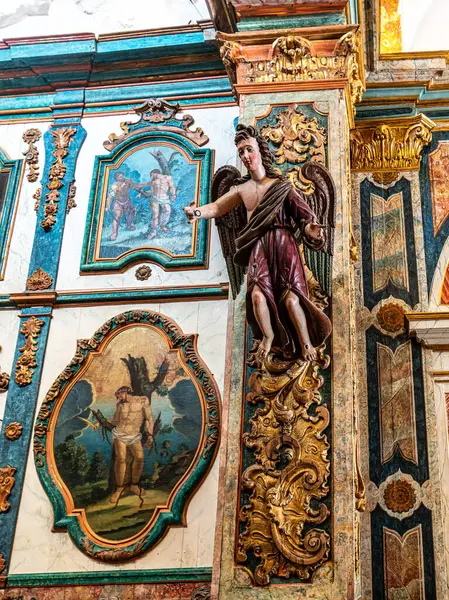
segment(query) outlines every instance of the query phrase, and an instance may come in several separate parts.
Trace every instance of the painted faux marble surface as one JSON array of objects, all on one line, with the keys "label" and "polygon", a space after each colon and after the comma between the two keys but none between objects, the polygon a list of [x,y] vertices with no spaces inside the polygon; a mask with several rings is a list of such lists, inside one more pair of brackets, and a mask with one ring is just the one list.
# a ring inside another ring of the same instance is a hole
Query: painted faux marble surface
[{"label": "painted faux marble surface", "polygon": [[[368,510],[361,518],[361,545],[362,597],[367,599],[405,595],[415,598],[434,598],[443,593],[446,579],[442,547],[435,432],[435,414],[432,390],[428,380],[429,366],[428,351],[421,352],[416,342],[407,342],[404,326],[404,317],[392,317],[412,310],[422,311],[427,309],[427,279],[426,275],[420,189],[418,173],[412,172],[399,174],[410,182],[409,195],[402,200],[411,204],[403,206],[413,214],[412,228],[406,228],[405,246],[413,239],[414,249],[414,286],[418,292],[411,307],[400,287],[385,292],[374,300],[366,286],[366,260],[370,253],[365,244],[361,259],[355,266],[359,369],[359,409],[361,468],[367,487]],[[373,460],[372,440],[376,430],[374,414],[369,408],[370,391],[375,383],[372,376],[373,360],[368,358],[376,347],[369,341],[373,335],[373,325],[377,331],[378,345],[386,345],[391,351],[384,350],[392,360],[392,389],[385,369],[379,371],[378,403],[395,387],[394,398],[407,386],[413,385],[406,397],[414,396],[414,402],[403,408],[387,428],[383,412],[376,411],[382,419],[379,426],[384,446],[394,430],[396,438],[395,451],[404,454],[400,447],[405,443],[413,447],[413,439],[420,436],[424,427],[426,432],[417,451],[405,452],[406,461],[398,462],[396,453],[389,458],[384,454],[385,466],[390,465],[376,485],[369,478],[381,473]],[[356,173],[352,178],[353,223],[356,240],[361,247],[367,230],[361,226],[359,205],[367,200],[360,190],[366,189],[366,180],[377,186],[379,195],[387,198],[397,190],[398,178],[389,185],[378,185],[370,174]],[[413,369],[409,367],[407,376],[404,370],[409,359],[393,365],[410,344],[414,354]],[[416,362],[419,353],[422,371],[417,375]],[[417,457],[421,465],[417,471],[414,463]],[[410,270],[410,256],[406,268]],[[433,547],[435,565],[432,561]],[[435,577],[438,583],[434,588]]]},{"label": "painted faux marble surface", "polygon": [[206,600],[210,585],[206,583],[190,582],[188,583],[146,584],[112,585],[80,586],[53,587],[49,588],[41,587],[28,588],[20,587],[0,590],[0,600],[11,600],[15,599],[26,600]]},{"label": "painted faux marble surface", "polygon": [[251,123],[254,117],[264,114],[270,104],[298,102],[315,102],[319,112],[329,113],[329,167],[337,186],[337,218],[333,264],[333,293],[332,304],[333,334],[332,373],[334,422],[333,427],[333,456],[339,459],[334,461],[333,488],[333,516],[334,538],[333,571],[326,565],[316,574],[313,586],[299,585],[278,585],[267,588],[252,588],[247,572],[242,569],[236,569],[234,563],[235,527],[238,512],[236,506],[238,474],[240,463],[240,420],[242,399],[244,331],[243,289],[236,302],[235,307],[232,360],[230,378],[227,460],[222,487],[224,510],[218,525],[223,531],[220,564],[220,597],[227,600],[278,599],[288,600],[302,598],[315,599],[349,597],[353,588],[354,542],[353,514],[346,508],[352,505],[354,494],[352,474],[354,470],[352,424],[353,420],[351,356],[351,327],[347,327],[351,321],[350,306],[347,301],[350,294],[349,226],[348,185],[349,166],[347,162],[348,150],[348,139],[344,100],[337,91],[256,95],[242,99],[242,122]]}]

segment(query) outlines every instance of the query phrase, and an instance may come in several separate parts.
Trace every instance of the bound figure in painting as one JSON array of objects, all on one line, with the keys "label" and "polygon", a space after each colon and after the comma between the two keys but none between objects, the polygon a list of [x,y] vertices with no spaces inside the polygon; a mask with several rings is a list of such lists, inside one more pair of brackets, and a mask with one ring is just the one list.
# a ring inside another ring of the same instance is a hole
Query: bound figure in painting
[{"label": "bound figure in painting", "polygon": [[[321,225],[311,205],[317,206],[322,216],[329,221],[330,205],[329,198],[333,192],[333,184],[327,169],[316,163],[306,163],[302,169],[302,176],[306,172],[312,186],[309,196],[297,189],[273,167],[273,158],[266,140],[251,126],[238,125],[235,141],[239,156],[250,174],[242,178],[238,170],[232,167],[224,167],[218,171],[214,179],[212,195],[218,197],[215,202],[199,208],[191,206],[184,208],[190,223],[200,219],[216,218],[224,253],[234,290],[239,287],[244,268],[247,268],[247,317],[258,345],[256,359],[259,364],[263,363],[272,348],[280,350],[285,357],[301,358],[305,361],[314,361],[317,356],[317,349],[331,333],[331,321],[309,298],[305,268],[298,244],[299,238],[311,249],[320,250],[329,244],[323,229],[329,230],[329,222]],[[228,222],[219,223],[228,213]]]}]

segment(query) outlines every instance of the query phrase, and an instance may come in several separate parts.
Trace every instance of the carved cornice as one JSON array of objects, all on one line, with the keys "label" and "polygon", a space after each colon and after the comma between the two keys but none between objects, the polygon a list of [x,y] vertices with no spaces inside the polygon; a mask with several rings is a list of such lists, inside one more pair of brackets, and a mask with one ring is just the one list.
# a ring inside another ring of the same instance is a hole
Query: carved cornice
[{"label": "carved cornice", "polygon": [[25,345],[19,349],[21,355],[17,361],[15,369],[15,380],[18,385],[23,387],[31,383],[34,372],[33,368],[37,366],[35,358],[38,347],[36,340],[45,322],[38,319],[34,316],[32,316],[24,322],[20,331],[25,338]]},{"label": "carved cornice", "polygon": [[356,124],[356,128],[351,131],[350,141],[351,149],[351,167],[353,171],[391,171],[419,169],[422,149],[431,142],[432,134],[435,124],[427,117],[421,114],[414,117],[392,119],[365,121]]},{"label": "carved cornice", "polygon": [[14,475],[16,471],[15,467],[8,466],[0,468],[0,513],[6,512],[10,509],[10,505],[7,501],[15,482]]},{"label": "carved cornice", "polygon": [[45,271],[39,267],[38,267],[27,280],[26,285],[28,289],[33,291],[40,290],[45,290],[51,287],[53,283],[52,277]]},{"label": "carved cornice", "polygon": [[68,153],[68,147],[77,130],[74,128],[65,127],[49,130],[54,139],[55,150],[52,152],[55,160],[50,169],[47,187],[50,191],[45,196],[44,218],[39,225],[46,231],[51,231],[56,221],[56,216],[58,212],[58,206],[60,194],[60,190],[63,186],[62,179],[63,181],[66,171],[66,167],[64,163],[64,159]]},{"label": "carved cornice", "polygon": [[28,149],[23,153],[26,162],[29,167],[29,171],[27,175],[28,182],[33,182],[37,181],[39,173],[39,153],[35,145],[35,144],[41,137],[41,131],[38,129],[32,128],[25,131],[22,138],[24,142],[28,144]]},{"label": "carved cornice", "polygon": [[220,34],[216,35],[222,44],[220,53],[236,94],[260,93],[263,85],[263,91],[286,91],[302,89],[329,89],[342,88],[346,90],[351,126],[354,118],[354,104],[361,101],[365,85],[363,47],[361,31],[355,26],[331,26],[323,29],[309,28],[291,30],[287,36],[283,30],[275,30],[254,33]]}]

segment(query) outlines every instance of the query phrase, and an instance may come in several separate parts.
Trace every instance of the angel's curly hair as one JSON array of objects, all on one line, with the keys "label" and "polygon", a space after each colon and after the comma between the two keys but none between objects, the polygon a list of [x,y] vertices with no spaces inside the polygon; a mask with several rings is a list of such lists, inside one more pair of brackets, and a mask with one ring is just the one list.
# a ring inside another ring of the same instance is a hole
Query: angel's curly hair
[{"label": "angel's curly hair", "polygon": [[[267,140],[260,135],[255,127],[238,124],[236,128],[236,133],[234,141],[236,146],[242,141],[251,138],[256,139],[259,149],[261,155],[262,163],[265,169],[267,177],[272,178],[283,178],[273,166],[274,158],[271,152]],[[251,177],[248,175],[244,177],[245,181]]]}]

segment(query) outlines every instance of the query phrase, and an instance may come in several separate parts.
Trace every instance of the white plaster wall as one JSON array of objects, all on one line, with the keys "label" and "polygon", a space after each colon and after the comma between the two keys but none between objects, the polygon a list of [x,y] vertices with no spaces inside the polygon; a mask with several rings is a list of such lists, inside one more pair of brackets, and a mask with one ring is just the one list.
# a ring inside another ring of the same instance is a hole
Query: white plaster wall
[{"label": "white plaster wall", "polygon": [[10,0],[0,3],[0,35],[4,38],[92,32],[96,34],[130,30],[153,29],[182,25],[210,18],[205,0],[157,0],[152,0],[147,4],[139,0],[127,0],[126,5],[120,0]]},{"label": "white plaster wall", "polygon": [[[0,311],[0,372],[10,373],[12,378],[14,376],[12,368],[17,336],[20,323],[18,316],[18,311],[8,310]],[[0,419],[3,419],[4,411],[6,403],[8,392],[0,394]],[[0,430],[1,428],[1,420],[0,422]]]},{"label": "white plaster wall", "polygon": [[38,181],[31,183],[27,180],[28,166],[26,166],[18,193],[15,219],[12,223],[12,232],[9,250],[6,255],[6,268],[4,276],[4,280],[0,280],[0,296],[14,292],[23,291],[27,277],[36,223],[36,214],[34,210],[34,201],[33,195],[39,186],[43,171],[45,156],[44,152],[43,135],[48,130],[48,123],[44,122],[5,124],[0,125],[0,147],[7,153],[10,158],[15,160],[24,158],[23,153],[28,147],[22,139],[23,133],[30,128],[38,128],[42,133],[42,138],[35,144],[39,153],[39,174]]},{"label": "white plaster wall", "polygon": [[447,29],[449,20],[449,4],[447,0],[400,0],[399,11],[401,15],[402,42],[402,50],[406,52],[436,50],[449,50],[449,41],[447,33]]},{"label": "white plaster wall", "polygon": [[[161,542],[145,555],[133,562],[118,567],[91,560],[75,547],[67,533],[52,533],[53,513],[51,505],[38,479],[31,449],[29,456],[10,568],[10,574],[97,571],[128,569],[145,569],[201,567],[211,566],[215,531],[216,508],[218,487],[218,459],[193,498],[187,512],[187,528],[172,528]],[[88,308],[69,308],[56,310],[52,319],[39,397],[38,407],[55,379],[73,357],[76,346],[76,339],[89,337],[108,319],[121,312],[135,308],[161,312],[175,321],[185,333],[199,333],[198,348],[200,355],[213,374],[222,395],[225,360],[227,301],[202,302],[141,305],[103,306]]]},{"label": "white plaster wall", "polygon": [[[219,243],[218,235],[214,222],[211,223],[211,235],[209,269],[205,270],[195,270],[172,272],[166,272],[157,265],[151,265],[152,275],[148,281],[139,281],[135,278],[136,264],[121,274],[93,275],[80,275],[81,254],[89,200],[95,156],[108,154],[102,145],[111,133],[121,134],[120,123],[127,120],[138,121],[138,115],[132,114],[86,118],[81,123],[86,130],[87,135],[79,155],[75,173],[77,191],[75,199],[77,207],[71,210],[66,220],[61,257],[57,281],[57,290],[120,288],[125,287],[141,287],[178,286],[227,282],[228,278]],[[236,164],[236,155],[234,143],[234,120],[238,115],[238,107],[194,109],[187,107],[182,113],[192,115],[196,121],[192,128],[201,127],[210,139],[206,147],[215,150],[215,158],[214,171],[225,164]]]}]

